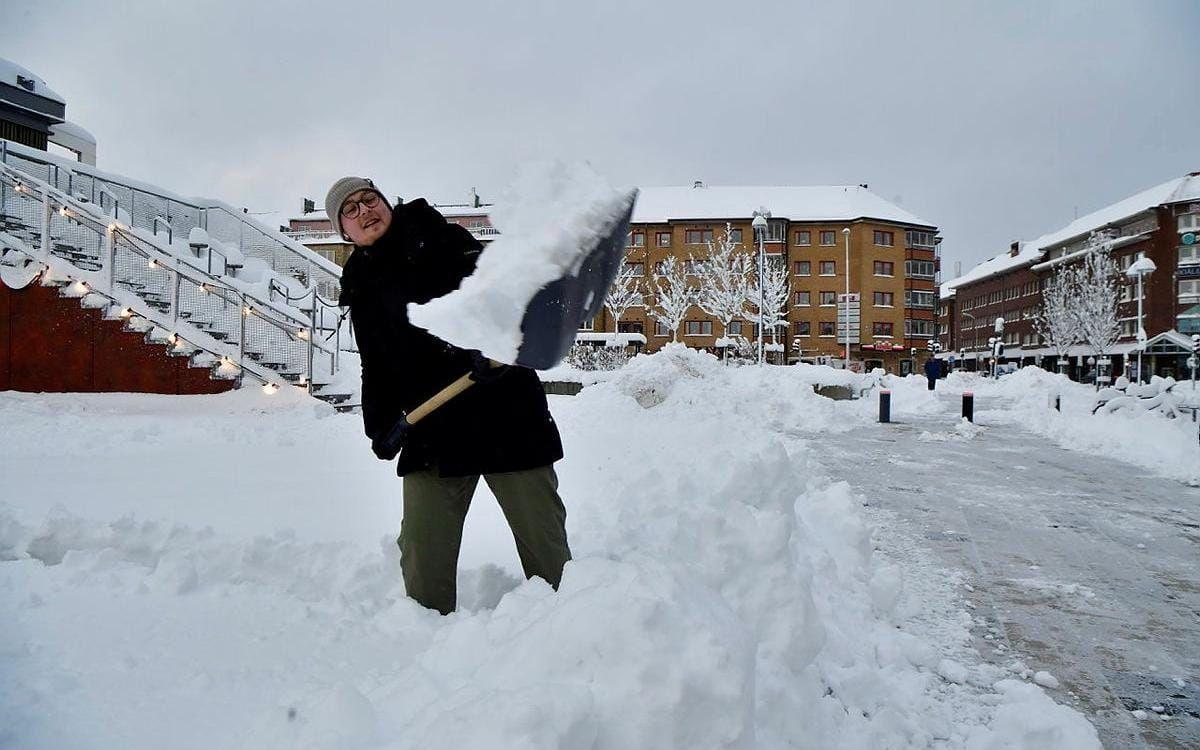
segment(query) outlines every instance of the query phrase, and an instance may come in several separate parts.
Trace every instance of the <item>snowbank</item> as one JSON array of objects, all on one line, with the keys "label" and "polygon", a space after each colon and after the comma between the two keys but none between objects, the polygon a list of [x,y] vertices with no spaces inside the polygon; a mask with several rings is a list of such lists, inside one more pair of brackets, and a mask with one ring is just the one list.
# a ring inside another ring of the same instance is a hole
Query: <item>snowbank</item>
[{"label": "snowbank", "polygon": [[[1189,419],[1167,419],[1156,414],[1128,410],[1111,413],[1092,414],[1097,392],[1094,387],[1074,382],[1061,375],[1030,366],[995,380],[974,373],[954,372],[938,383],[938,392],[958,394],[968,390],[974,392],[977,422],[1008,422],[1049,438],[1065,448],[1111,457],[1190,484],[1200,484],[1200,443],[1197,425]],[[907,378],[887,378],[890,386],[904,393],[893,399],[893,404],[913,404],[922,409],[936,408],[922,378],[914,376]],[[1193,398],[1190,382],[1177,384],[1174,391],[1187,404]],[[1053,408],[1055,395],[1060,397],[1061,413]]]},{"label": "snowbank", "polygon": [[[1089,723],[1030,684],[1002,681],[997,669],[956,662],[955,681],[938,673],[944,654],[904,613],[929,609],[909,595],[902,570],[878,558],[859,496],[810,471],[810,438],[821,430],[866,422],[857,404],[823,399],[792,368],[726,367],[710,355],[677,347],[633,362],[575,397],[551,398],[568,457],[558,467],[574,555],[557,594],[541,581],[520,581],[508,531],[482,490],[464,541],[459,612],[445,619],[404,598],[394,540],[399,487],[388,465],[371,459],[358,419],[284,392],[268,397],[256,389],[209,398],[0,394],[0,419],[21,429],[0,433],[0,451],[11,493],[0,515],[0,606],[10,614],[0,655],[0,741],[30,748],[286,747],[305,748],[753,748],[1100,747]],[[950,622],[938,636],[967,641],[964,626]]]},{"label": "snowbank", "polygon": [[492,218],[501,235],[480,255],[476,270],[456,291],[423,305],[409,305],[411,322],[462,348],[478,350],[498,361],[513,363],[522,341],[521,326],[527,304],[542,287],[577,267],[581,260],[580,251],[610,231],[611,225],[628,207],[629,192],[613,188],[589,166],[554,163],[525,167],[498,206]]}]

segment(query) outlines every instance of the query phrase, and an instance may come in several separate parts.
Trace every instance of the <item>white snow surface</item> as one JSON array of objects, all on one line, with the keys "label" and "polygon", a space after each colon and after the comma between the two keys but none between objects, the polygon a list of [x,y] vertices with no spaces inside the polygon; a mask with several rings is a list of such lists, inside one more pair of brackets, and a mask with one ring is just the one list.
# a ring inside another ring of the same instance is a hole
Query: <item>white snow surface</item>
[{"label": "white snow surface", "polygon": [[948,618],[933,630],[908,618],[951,607],[911,598],[931,585],[878,556],[860,496],[810,469],[822,432],[872,420],[872,403],[825,400],[788,367],[723,367],[716,358],[675,345],[631,364],[575,397],[551,397],[568,456],[557,465],[574,555],[557,594],[541,581],[520,581],[510,534],[485,488],[474,499],[460,562],[460,611],[444,618],[405,599],[394,541],[400,514],[400,486],[389,464],[373,460],[356,415],[342,415],[290,389],[267,397],[257,388],[204,397],[0,393],[0,460],[8,492],[0,504],[0,673],[0,746],[30,748],[694,748],[1099,748],[1095,731],[1080,714],[1051,700],[1040,688],[940,649],[970,640],[962,619]]},{"label": "white snow surface", "polygon": [[[974,392],[976,423],[1001,422],[1013,424],[1048,438],[1066,448],[1109,457],[1139,466],[1154,473],[1194,485],[1200,485],[1200,427],[1188,418],[1170,419],[1148,412],[1125,411],[1091,414],[1098,393],[1093,386],[1077,383],[1061,375],[1030,366],[995,380],[975,373],[957,372],[938,382],[938,392],[958,394],[966,390]],[[919,410],[932,403],[934,396],[926,390],[926,380],[918,375],[904,378],[888,376],[884,383],[894,389],[893,407]],[[1174,393],[1184,402],[1200,406],[1200,391],[1192,391],[1189,381],[1175,385]],[[924,440],[971,439],[970,428],[960,427],[954,436],[918,437]],[[1053,410],[1054,395],[1061,395],[1061,412]]]},{"label": "white snow surface", "polygon": [[634,211],[633,221],[640,223],[664,223],[668,221],[692,219],[714,221],[749,219],[762,207],[768,208],[774,218],[794,221],[842,221],[863,218],[873,218],[927,227],[934,226],[859,185],[827,185],[823,186],[683,186],[645,187],[640,189],[639,199]]},{"label": "white snow surface", "polygon": [[474,273],[465,279],[458,290],[423,305],[409,305],[410,322],[461,348],[479,350],[492,359],[513,364],[522,341],[521,325],[527,304],[544,285],[576,269],[595,239],[603,236],[628,205],[629,191],[614,188],[589,165],[558,162],[542,162],[525,165],[494,210],[492,221],[502,235],[483,250]]},{"label": "white snow surface", "polygon": [[32,93],[65,105],[65,99],[47,86],[44,80],[23,67],[7,59],[0,58],[0,81],[23,91],[28,91],[24,87],[19,85],[17,81],[18,76],[34,81],[34,89]]}]

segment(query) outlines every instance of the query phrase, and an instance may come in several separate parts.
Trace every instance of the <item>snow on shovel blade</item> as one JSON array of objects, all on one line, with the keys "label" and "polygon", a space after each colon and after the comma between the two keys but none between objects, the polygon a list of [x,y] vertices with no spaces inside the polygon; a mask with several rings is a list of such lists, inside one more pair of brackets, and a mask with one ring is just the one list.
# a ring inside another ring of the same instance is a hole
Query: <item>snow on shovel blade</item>
[{"label": "snow on shovel blade", "polygon": [[531,171],[521,179],[511,201],[496,208],[500,236],[481,253],[474,272],[465,278],[457,290],[423,304],[409,304],[409,321],[459,348],[478,350],[494,361],[544,369],[559,363],[573,343],[579,324],[597,314],[622,262],[637,190],[615,189],[586,165]]},{"label": "snow on shovel blade", "polygon": [[584,254],[578,267],[574,272],[546,284],[528,303],[521,325],[522,340],[517,353],[515,364],[535,369],[549,369],[561,361],[573,345],[580,325],[598,314],[623,261],[632,214],[637,194],[636,190],[629,192],[627,208]]}]

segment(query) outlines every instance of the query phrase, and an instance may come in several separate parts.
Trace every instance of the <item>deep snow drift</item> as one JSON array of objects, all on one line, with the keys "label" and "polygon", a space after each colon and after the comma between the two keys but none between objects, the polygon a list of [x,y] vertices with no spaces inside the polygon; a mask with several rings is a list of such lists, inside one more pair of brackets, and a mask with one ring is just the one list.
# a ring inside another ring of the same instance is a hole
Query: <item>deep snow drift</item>
[{"label": "deep snow drift", "polygon": [[810,469],[820,430],[845,428],[873,417],[868,403],[820,399],[792,368],[723,367],[710,356],[675,347],[635,361],[608,381],[551,401],[568,456],[558,466],[575,557],[557,594],[541,581],[518,581],[511,539],[485,488],[477,496],[464,545],[459,612],[444,619],[404,598],[393,538],[399,524],[399,484],[388,466],[371,458],[358,420],[296,394],[263,395],[256,389],[210,397],[103,396],[0,394],[0,454],[8,493],[0,510],[0,604],[6,615],[0,652],[0,745],[27,748],[784,748],[1098,748],[1094,731],[1080,714],[1054,703],[1041,688],[945,651],[968,641],[965,627],[950,617],[933,629],[914,614],[946,609],[921,598],[935,581],[904,582],[904,571],[875,553],[860,498]]}]

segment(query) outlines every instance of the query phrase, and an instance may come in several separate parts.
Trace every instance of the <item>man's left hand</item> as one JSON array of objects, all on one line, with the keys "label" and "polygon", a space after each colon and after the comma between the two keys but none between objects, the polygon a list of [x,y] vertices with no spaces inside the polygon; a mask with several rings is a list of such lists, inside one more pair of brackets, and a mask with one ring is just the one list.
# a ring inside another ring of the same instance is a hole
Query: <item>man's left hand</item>
[{"label": "man's left hand", "polygon": [[493,382],[501,377],[510,370],[510,366],[496,363],[486,357],[479,351],[471,350],[472,369],[470,373],[471,380],[479,384],[485,384]]}]

